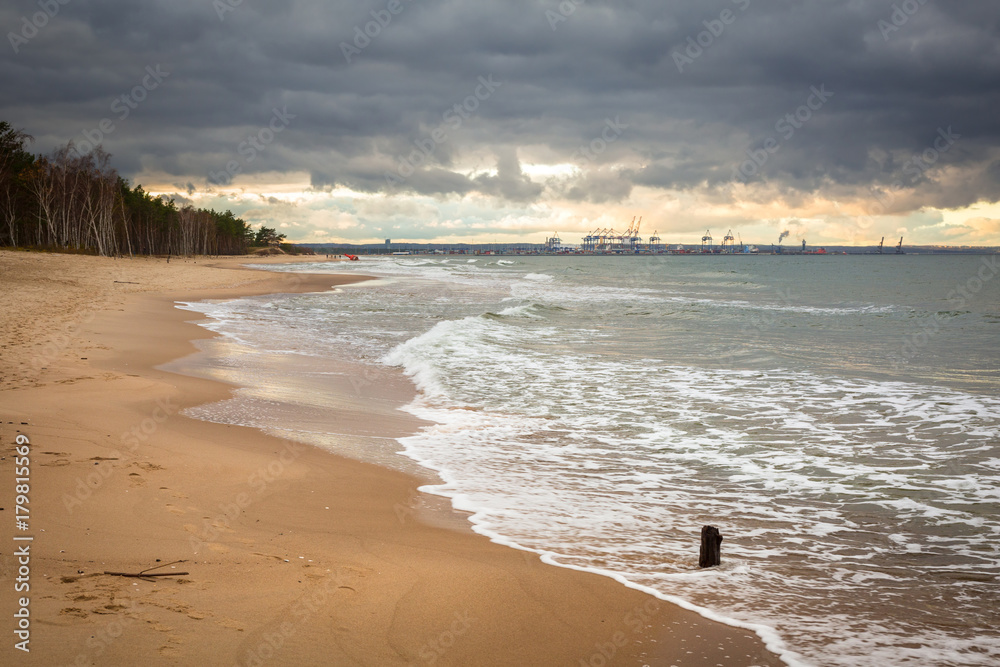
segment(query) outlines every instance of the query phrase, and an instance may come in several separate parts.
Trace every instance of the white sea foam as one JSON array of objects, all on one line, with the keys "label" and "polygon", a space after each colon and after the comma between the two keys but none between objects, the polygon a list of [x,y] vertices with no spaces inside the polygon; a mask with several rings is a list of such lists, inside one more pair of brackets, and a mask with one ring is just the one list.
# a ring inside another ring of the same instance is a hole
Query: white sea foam
[{"label": "white sea foam", "polygon": [[[927,664],[994,664],[1000,657],[995,600],[1000,569],[1000,478],[1000,402],[996,397],[916,380],[853,373],[845,361],[888,338],[876,327],[893,325],[905,333],[915,303],[883,303],[861,292],[853,303],[795,302],[762,282],[730,295],[738,281],[724,280],[726,293],[706,295],[717,273],[659,278],[654,270],[641,277],[572,278],[567,264],[518,260],[516,267],[392,258],[352,268],[406,281],[368,283],[338,295],[336,307],[315,296],[191,306],[221,319],[210,325],[246,343],[316,355],[340,355],[401,366],[415,381],[421,394],[409,409],[434,424],[402,442],[408,456],[439,473],[442,483],[429,489],[472,513],[475,529],[499,542],[541,553],[547,562],[600,572],[731,623],[754,627],[786,660],[838,665]],[[705,522],[723,526],[724,567],[705,573],[694,568],[699,529]],[[722,367],[710,363],[736,343],[718,343],[721,322],[776,346],[779,353],[749,345]],[[804,348],[794,369],[776,362],[782,349]],[[959,320],[966,337],[974,314]],[[796,286],[810,287],[809,275],[801,274]]]},{"label": "white sea foam", "polygon": [[[693,497],[703,506],[700,514],[725,521],[737,532],[763,522],[754,539],[728,547],[736,557],[757,567],[755,586],[761,593],[728,606],[727,614],[752,624],[761,604],[778,608],[808,594],[814,579],[786,575],[772,557],[797,552],[808,560],[849,563],[858,576],[838,583],[844,612],[863,619],[872,601],[852,605],[850,598],[881,572],[869,572],[871,552],[855,553],[862,531],[852,518],[874,505],[885,511],[881,521],[901,525],[925,519],[929,526],[982,524],[983,519],[949,504],[970,505],[994,499],[998,480],[940,486],[924,474],[947,442],[986,445],[1000,433],[1000,401],[911,385],[821,377],[799,372],[714,371],[689,367],[665,367],[655,360],[622,364],[566,355],[555,357],[525,349],[541,330],[522,330],[512,323],[470,317],[441,324],[395,348],[384,361],[405,367],[423,393],[410,411],[438,424],[405,441],[407,454],[441,473],[446,483],[429,490],[452,498],[459,508],[472,512],[478,530],[499,541],[550,554],[560,563],[586,567],[596,561],[640,584],[654,586],[665,553],[674,564],[686,561],[699,524],[696,516],[679,523]],[[826,657],[833,663],[882,664],[893,652],[871,649],[885,638],[873,633],[862,652]],[[943,553],[919,531],[888,536],[905,553]],[[1000,572],[998,555],[957,550],[983,571]],[[811,625],[826,640],[840,635],[836,625],[814,619]],[[893,468],[871,461],[901,455],[920,464]],[[910,625],[902,618],[882,628],[891,635],[904,636]],[[919,570],[891,578],[920,586]],[[705,470],[715,476],[713,495],[704,496]],[[784,536],[788,525],[811,540]],[[648,401],[654,394],[669,400],[669,408]],[[894,496],[907,488],[926,499]],[[962,644],[967,651],[982,638],[969,637]],[[524,306],[507,309],[506,314],[524,313]],[[1000,535],[1000,523],[994,521],[989,532]],[[615,535],[625,530],[627,546]]]}]

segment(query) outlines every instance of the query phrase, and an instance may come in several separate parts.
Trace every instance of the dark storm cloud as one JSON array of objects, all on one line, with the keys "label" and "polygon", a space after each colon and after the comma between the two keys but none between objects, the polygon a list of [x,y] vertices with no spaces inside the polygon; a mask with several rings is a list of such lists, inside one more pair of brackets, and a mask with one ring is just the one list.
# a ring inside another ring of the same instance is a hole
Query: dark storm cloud
[{"label": "dark storm cloud", "polygon": [[[423,144],[424,159],[393,190],[434,195],[479,193],[516,203],[552,196],[598,203],[626,198],[636,185],[667,189],[698,189],[723,199],[736,174],[749,183],[769,181],[790,192],[887,186],[903,178],[907,161],[933,147],[940,127],[962,136],[933,166],[963,169],[967,177],[945,188],[928,169],[915,183],[925,184],[926,203],[955,206],[998,197],[1000,45],[997,4],[972,0],[838,1],[823,0],[579,1],[372,0],[357,2],[162,0],[99,2],[69,0],[26,42],[7,36],[0,65],[1,117],[37,136],[36,150],[100,135],[123,174],[162,170],[185,189],[207,187],[209,175],[235,163],[240,174],[268,171],[305,171],[317,189],[340,184],[363,192],[388,190],[387,178]],[[573,181],[533,182],[520,167],[541,155],[582,167]],[[170,74],[123,118],[112,102],[141,86],[148,66]],[[40,4],[18,0],[0,8],[0,28],[17,36]],[[580,147],[597,146],[606,121],[619,117],[629,128],[581,163]],[[471,154],[490,156],[493,175],[470,174],[461,167]],[[481,76],[503,83],[485,98],[477,93]],[[757,169],[738,169],[774,139]],[[293,116],[279,133],[269,127],[275,112]],[[809,109],[813,89],[823,87],[833,95]],[[115,125],[111,132],[99,131],[105,117]],[[429,139],[439,127],[446,135],[443,141]]]}]

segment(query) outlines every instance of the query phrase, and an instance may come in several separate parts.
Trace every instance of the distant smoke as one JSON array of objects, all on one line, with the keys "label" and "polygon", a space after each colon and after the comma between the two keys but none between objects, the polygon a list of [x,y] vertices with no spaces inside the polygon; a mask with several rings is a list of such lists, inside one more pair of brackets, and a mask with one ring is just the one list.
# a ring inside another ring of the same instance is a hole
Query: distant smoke
[{"label": "distant smoke", "polygon": [[786,230],[781,233],[779,237],[778,242],[780,244],[782,240],[789,236],[790,232]]}]

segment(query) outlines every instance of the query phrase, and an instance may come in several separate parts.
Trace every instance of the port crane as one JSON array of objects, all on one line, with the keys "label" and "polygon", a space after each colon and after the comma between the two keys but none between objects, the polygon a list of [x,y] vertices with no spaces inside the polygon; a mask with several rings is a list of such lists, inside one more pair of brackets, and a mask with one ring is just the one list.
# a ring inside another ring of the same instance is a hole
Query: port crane
[{"label": "port crane", "polygon": [[627,230],[620,233],[612,228],[607,228],[591,231],[583,240],[583,250],[592,252],[627,251],[636,251],[643,241],[639,235],[642,217],[633,218]]},{"label": "port crane", "polygon": [[622,249],[635,250],[637,245],[641,243],[641,238],[639,235],[639,231],[643,217],[640,216],[637,221],[635,216],[627,231],[621,235],[619,242]]},{"label": "port crane", "polygon": [[725,236],[723,241],[722,248],[723,252],[733,253],[735,248],[735,238],[732,234],[732,230],[730,229]]},{"label": "port crane", "polygon": [[[713,239],[711,235],[710,230],[706,230],[706,234],[702,237],[701,252],[703,253],[707,252],[711,252],[713,247]],[[707,244],[707,250],[705,249]]]}]

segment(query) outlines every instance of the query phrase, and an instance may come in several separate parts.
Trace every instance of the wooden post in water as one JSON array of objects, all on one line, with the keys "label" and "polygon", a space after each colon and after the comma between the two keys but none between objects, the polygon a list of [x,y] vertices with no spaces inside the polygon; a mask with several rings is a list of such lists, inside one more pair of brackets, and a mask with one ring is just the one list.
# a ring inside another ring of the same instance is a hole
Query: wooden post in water
[{"label": "wooden post in water", "polygon": [[701,544],[699,562],[699,567],[703,568],[717,566],[721,564],[721,543],[723,539],[718,528],[709,525],[702,527],[701,538]]}]

